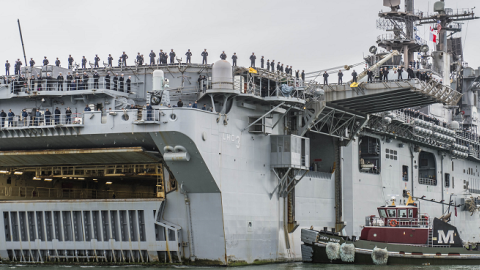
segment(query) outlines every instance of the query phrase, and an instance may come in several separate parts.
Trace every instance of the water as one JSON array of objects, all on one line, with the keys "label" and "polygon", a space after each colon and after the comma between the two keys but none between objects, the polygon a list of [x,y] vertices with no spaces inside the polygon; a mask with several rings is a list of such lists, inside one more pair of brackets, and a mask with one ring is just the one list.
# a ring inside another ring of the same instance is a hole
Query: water
[{"label": "water", "polygon": [[[252,266],[234,267],[226,267],[230,269],[247,270],[292,270],[315,269],[338,270],[364,270],[371,269],[380,270],[384,269],[393,270],[418,269],[438,270],[463,269],[480,269],[480,266],[374,266],[352,265],[341,265],[319,264],[287,263],[282,264],[273,264]],[[194,270],[203,269],[225,269],[227,268],[213,267],[203,267],[181,266],[157,266],[159,265],[151,266],[132,265],[124,266],[87,266],[65,265],[31,265],[20,264],[16,265],[0,265],[0,270],[15,269],[23,269],[27,270],[33,268],[40,270],[48,270],[52,269],[57,270],[86,270],[90,269],[95,270],[146,270],[152,269],[171,270],[187,270],[189,269]]]}]

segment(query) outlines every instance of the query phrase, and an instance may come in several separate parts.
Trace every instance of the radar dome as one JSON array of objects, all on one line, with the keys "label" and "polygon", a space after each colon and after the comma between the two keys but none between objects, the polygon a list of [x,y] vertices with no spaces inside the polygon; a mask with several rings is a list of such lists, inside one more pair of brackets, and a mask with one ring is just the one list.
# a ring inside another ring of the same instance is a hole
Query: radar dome
[{"label": "radar dome", "polygon": [[230,63],[228,61],[224,60],[220,60],[216,62],[215,62],[212,69],[212,89],[218,89],[233,90],[233,80],[232,67]]},{"label": "radar dome", "polygon": [[164,89],[164,72],[161,70],[156,70],[153,72],[152,81],[152,90],[155,91],[160,91]]}]

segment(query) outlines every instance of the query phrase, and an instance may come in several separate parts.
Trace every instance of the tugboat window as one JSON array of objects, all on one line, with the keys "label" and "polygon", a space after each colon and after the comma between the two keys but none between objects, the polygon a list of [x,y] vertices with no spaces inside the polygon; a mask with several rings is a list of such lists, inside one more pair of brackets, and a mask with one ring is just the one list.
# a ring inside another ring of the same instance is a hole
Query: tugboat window
[{"label": "tugboat window", "polygon": [[408,216],[409,218],[413,218],[413,209],[408,209]]},{"label": "tugboat window", "polygon": [[387,218],[386,211],[384,209],[380,209],[379,212],[380,217],[383,218]]},{"label": "tugboat window", "polygon": [[399,217],[406,218],[407,216],[407,210],[405,209],[400,209],[399,212]]},{"label": "tugboat window", "polygon": [[[379,174],[381,169],[381,151],[380,140],[372,137],[365,136],[360,138],[359,143],[359,170],[364,173]],[[390,153],[390,149],[386,149],[385,152]]]},{"label": "tugboat window", "polygon": [[387,210],[388,214],[388,215],[390,218],[395,217],[396,217],[396,210],[394,209],[389,209]]}]

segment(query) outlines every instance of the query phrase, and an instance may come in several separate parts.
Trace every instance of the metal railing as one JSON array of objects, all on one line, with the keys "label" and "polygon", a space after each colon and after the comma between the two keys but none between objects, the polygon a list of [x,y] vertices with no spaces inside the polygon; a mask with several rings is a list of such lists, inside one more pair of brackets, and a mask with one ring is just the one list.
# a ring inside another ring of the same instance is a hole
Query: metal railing
[{"label": "metal railing", "polygon": [[[393,223],[396,225],[392,227],[414,227],[430,228],[430,222],[428,216],[425,214],[420,214],[423,218],[404,217],[392,218],[382,218],[374,216],[365,216],[365,226],[380,227],[391,227]],[[394,220],[396,222],[390,222]]]},{"label": "metal railing", "polygon": [[156,198],[156,194],[153,192],[135,192],[123,191],[107,190],[85,189],[63,188],[28,187],[0,187],[0,196],[25,198],[40,199],[108,199],[117,198],[115,199],[138,198]]},{"label": "metal railing", "polygon": [[129,84],[126,83],[127,77],[123,83],[118,81],[114,84],[113,77],[110,78],[110,82],[106,82],[104,77],[100,78],[97,83],[90,77],[87,82],[83,81],[84,80],[79,81],[75,79],[75,81],[68,82],[64,80],[60,82],[55,79],[48,80],[44,79],[39,80],[37,79],[33,79],[22,81],[14,80],[16,81],[9,80],[7,84],[6,83],[9,93],[14,93],[34,91],[72,91],[81,90],[104,89],[113,90],[126,93],[135,92],[138,88],[138,82],[132,82]]},{"label": "metal railing", "polygon": [[16,115],[12,117],[0,117],[1,127],[6,129],[13,128],[36,127],[46,126],[65,125],[83,125],[84,121],[84,117],[83,113],[73,113],[70,115],[63,114],[57,115],[53,114],[50,116],[46,116],[43,114],[40,116],[36,116],[30,115],[26,117],[23,117],[19,115]]},{"label": "metal railing", "polygon": [[[403,37],[399,35],[389,34],[383,34],[378,36],[377,37],[377,42],[380,41],[386,41],[397,40],[401,40],[405,39]],[[417,37],[411,39],[414,40],[416,44],[423,45],[427,44],[427,41],[417,36]]]},{"label": "metal railing", "polygon": [[418,184],[425,185],[435,186],[437,185],[437,181],[436,179],[426,178],[419,178],[418,182],[420,183]]}]

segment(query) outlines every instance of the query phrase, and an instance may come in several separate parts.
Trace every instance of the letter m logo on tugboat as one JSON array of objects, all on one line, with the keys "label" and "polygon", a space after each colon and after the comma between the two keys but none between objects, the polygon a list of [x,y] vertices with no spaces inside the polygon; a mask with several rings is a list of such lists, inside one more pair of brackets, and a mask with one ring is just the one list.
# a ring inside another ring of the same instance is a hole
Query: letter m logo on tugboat
[{"label": "letter m logo on tugboat", "polygon": [[449,230],[446,235],[443,230],[439,230],[437,231],[438,237],[438,244],[454,244],[454,232],[453,230]]}]

